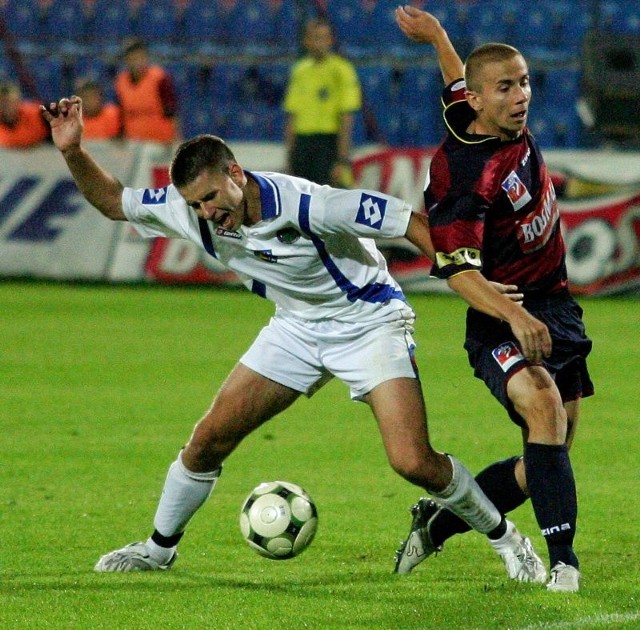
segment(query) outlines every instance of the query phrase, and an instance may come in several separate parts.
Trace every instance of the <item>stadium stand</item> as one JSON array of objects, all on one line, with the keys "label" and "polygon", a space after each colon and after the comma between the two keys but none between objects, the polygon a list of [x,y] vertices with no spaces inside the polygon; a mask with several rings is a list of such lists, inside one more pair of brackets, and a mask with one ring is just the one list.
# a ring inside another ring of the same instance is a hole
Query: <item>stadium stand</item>
[{"label": "stadium stand", "polygon": [[[290,65],[296,60],[301,24],[312,15],[326,15],[334,26],[340,51],[354,60],[363,86],[365,109],[355,120],[354,144],[382,141],[393,144],[437,143],[443,131],[439,108],[440,78],[432,49],[408,42],[396,27],[393,16],[397,0],[0,0],[5,24],[41,92],[50,96],[70,89],[77,77],[93,76],[103,82],[108,98],[112,95],[111,82],[120,63],[119,53],[125,39],[138,35],[148,42],[152,52],[174,77],[184,110],[190,113],[182,117],[185,135],[213,127],[224,130],[230,138],[282,140],[284,119],[279,107]],[[581,55],[585,35],[596,28],[605,33],[640,36],[640,0],[455,0],[429,0],[420,4],[435,14],[444,24],[463,56],[482,41],[506,41],[522,49],[530,64],[534,94],[531,125],[547,146],[579,146],[583,134],[575,106],[581,95]],[[0,77],[15,78],[11,56],[0,54]]]}]

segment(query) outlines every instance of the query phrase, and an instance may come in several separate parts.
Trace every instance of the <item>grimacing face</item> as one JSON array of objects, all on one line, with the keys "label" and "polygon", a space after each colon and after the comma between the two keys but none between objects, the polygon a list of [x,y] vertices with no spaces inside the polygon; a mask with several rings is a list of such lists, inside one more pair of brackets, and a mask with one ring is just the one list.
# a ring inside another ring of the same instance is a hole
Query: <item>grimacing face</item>
[{"label": "grimacing face", "polygon": [[199,217],[211,221],[225,230],[235,231],[239,229],[246,217],[246,206],[244,189],[247,183],[246,176],[240,166],[236,163],[232,163],[229,167],[229,173],[211,169],[205,169],[190,183],[178,189],[189,206],[194,209]]},{"label": "grimacing face", "polygon": [[519,137],[526,125],[531,94],[528,67],[522,55],[515,55],[503,61],[490,61],[482,67],[474,84],[479,87],[479,91],[467,90],[467,100],[476,113],[475,133],[499,136],[503,141]]}]

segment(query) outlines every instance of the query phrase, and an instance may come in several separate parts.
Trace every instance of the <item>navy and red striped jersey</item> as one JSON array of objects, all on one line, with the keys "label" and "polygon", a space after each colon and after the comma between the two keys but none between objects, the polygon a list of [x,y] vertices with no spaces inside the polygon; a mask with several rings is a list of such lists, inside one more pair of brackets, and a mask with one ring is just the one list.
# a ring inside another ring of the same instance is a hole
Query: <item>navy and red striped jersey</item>
[{"label": "navy and red striped jersey", "polygon": [[443,96],[448,135],[433,157],[424,196],[436,258],[432,273],[441,278],[448,278],[467,270],[479,270],[487,279],[507,284],[515,284],[527,295],[544,295],[564,289],[567,285],[564,242],[561,232],[558,207],[553,185],[539,148],[527,128],[516,140],[503,141],[497,137],[467,133],[466,129],[476,116],[465,100],[465,82],[460,80],[446,87]]}]

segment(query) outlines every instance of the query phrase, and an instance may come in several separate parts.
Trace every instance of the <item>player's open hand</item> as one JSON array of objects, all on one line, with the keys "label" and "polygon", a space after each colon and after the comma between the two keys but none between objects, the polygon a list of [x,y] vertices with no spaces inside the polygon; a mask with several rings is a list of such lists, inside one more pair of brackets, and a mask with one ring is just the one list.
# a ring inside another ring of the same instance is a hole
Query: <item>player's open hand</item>
[{"label": "player's open hand", "polygon": [[41,105],[41,111],[43,116],[51,127],[53,141],[57,148],[63,152],[76,147],[80,146],[83,128],[82,113],[82,100],[77,96],[73,96],[69,98],[63,98],[58,103],[53,102],[48,105]]},{"label": "player's open hand", "polygon": [[437,18],[431,14],[408,4],[395,9],[395,20],[402,32],[410,39],[417,42],[426,43],[434,43],[437,39],[441,32],[442,28]]},{"label": "player's open hand", "polygon": [[514,302],[518,303],[522,303],[524,296],[524,294],[520,292],[517,286],[512,284],[506,285],[498,282],[492,281],[488,282],[500,293]]}]

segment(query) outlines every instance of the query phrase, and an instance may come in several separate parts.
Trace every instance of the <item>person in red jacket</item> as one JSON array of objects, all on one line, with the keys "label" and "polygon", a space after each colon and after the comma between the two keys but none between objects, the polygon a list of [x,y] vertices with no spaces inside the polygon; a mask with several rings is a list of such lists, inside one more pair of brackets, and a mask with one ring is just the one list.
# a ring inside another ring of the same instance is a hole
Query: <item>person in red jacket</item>
[{"label": "person in red jacket", "polygon": [[126,67],[118,73],[115,83],[116,94],[122,111],[124,137],[133,140],[163,143],[171,143],[178,139],[177,111],[178,107],[176,90],[170,74],[161,66],[151,63],[146,43],[136,38],[126,45],[124,51],[124,62]]},{"label": "person in red jacket", "polygon": [[19,87],[11,82],[1,82],[0,87],[0,147],[9,148],[26,148],[40,144],[48,138],[49,132],[41,116],[39,103],[23,99],[22,93]]}]

